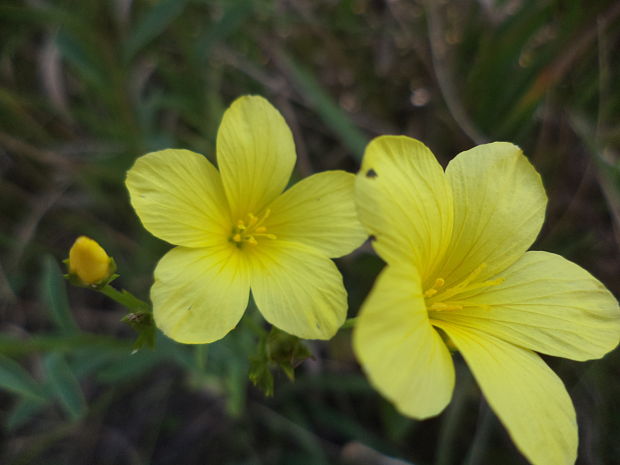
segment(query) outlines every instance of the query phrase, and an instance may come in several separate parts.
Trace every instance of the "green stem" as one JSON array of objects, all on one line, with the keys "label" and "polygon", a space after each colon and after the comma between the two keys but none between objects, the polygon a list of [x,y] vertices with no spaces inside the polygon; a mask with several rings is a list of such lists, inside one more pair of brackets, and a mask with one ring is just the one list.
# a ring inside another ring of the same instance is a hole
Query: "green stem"
[{"label": "green stem", "polygon": [[107,284],[98,290],[103,294],[132,311],[138,312],[143,311],[149,311],[149,305],[145,302],[137,298],[127,291],[126,290],[120,291]]},{"label": "green stem", "polygon": [[342,329],[349,329],[354,327],[356,323],[357,319],[357,317],[353,317],[355,318],[348,318],[344,323],[341,328]]},{"label": "green stem", "polygon": [[455,387],[452,401],[444,414],[441,424],[436,451],[436,456],[435,465],[451,465],[454,461],[455,442],[460,433],[463,419],[466,413],[466,405],[468,398],[468,394],[473,382],[472,376],[461,363],[455,364],[457,380],[460,380],[459,384]]},{"label": "green stem", "polygon": [[195,346],[194,350],[194,354],[195,364],[197,370],[201,375],[205,373],[207,364],[208,356],[208,344],[200,344]]},{"label": "green stem", "polygon": [[256,314],[256,310],[252,308],[252,312],[248,311],[241,321],[242,325],[243,324],[253,332],[255,336],[261,338],[266,336],[267,332],[264,327],[260,324],[254,319],[254,315]]},{"label": "green stem", "polygon": [[471,444],[465,461],[464,462],[465,465],[476,465],[483,463],[484,455],[485,454],[494,423],[494,416],[492,412],[483,397],[482,399],[480,408],[478,424],[474,438]]}]

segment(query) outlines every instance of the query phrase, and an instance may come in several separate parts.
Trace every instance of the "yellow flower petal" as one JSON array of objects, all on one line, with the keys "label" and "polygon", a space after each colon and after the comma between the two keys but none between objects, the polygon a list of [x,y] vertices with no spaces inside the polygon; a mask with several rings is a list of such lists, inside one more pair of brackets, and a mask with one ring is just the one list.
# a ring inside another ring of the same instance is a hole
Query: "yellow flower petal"
[{"label": "yellow flower petal", "polygon": [[226,236],[229,232],[231,223],[219,173],[215,168],[204,156],[186,150],[168,149],[162,151],[150,153],[137,159],[134,165],[127,173],[126,184],[130,194],[131,203],[146,229],[154,235],[172,244],[193,247],[209,246],[226,240]]},{"label": "yellow flower petal", "polygon": [[180,247],[172,249],[159,262],[155,271],[155,282],[151,289],[151,297],[156,325],[169,337],[179,342],[188,344],[213,342],[222,338],[236,326],[248,304],[250,284],[248,268],[243,256],[236,247],[226,244],[220,247],[195,249]]},{"label": "yellow flower petal", "polygon": [[360,220],[369,233],[374,237],[373,246],[381,257],[389,263],[411,258],[421,274],[424,285],[442,259],[450,239],[453,217],[453,206],[450,188],[442,169],[430,150],[421,142],[405,136],[382,136],[371,141],[365,152],[362,166],[356,181],[356,202]]},{"label": "yellow flower petal", "polygon": [[388,265],[380,275],[370,295],[363,305],[353,333],[353,345],[356,355],[372,384],[405,415],[421,419],[439,414],[450,401],[454,385],[454,367],[450,354],[440,336],[429,322],[418,273],[409,263],[395,266]]},{"label": "yellow flower petal", "polygon": [[252,293],[257,306],[267,321],[287,333],[306,339],[330,339],[344,322],[347,310],[347,294],[342,282],[342,276],[333,262],[315,249],[299,243],[274,240],[261,243],[253,249],[246,248],[252,267]]},{"label": "yellow flower petal", "polygon": [[300,242],[313,247],[330,257],[339,257],[349,253],[360,245],[367,236],[356,216],[354,200],[355,175],[341,171],[328,171],[313,175],[301,181],[289,189],[276,199],[271,206],[271,215],[266,223],[268,231],[276,235],[278,239]]},{"label": "yellow flower petal", "polygon": [[234,220],[242,219],[249,213],[257,215],[282,192],[288,183],[296,158],[294,141],[290,130],[280,113],[264,98],[257,96],[243,96],[234,101],[224,114],[217,136],[217,159],[225,190]]},{"label": "yellow flower petal", "polygon": [[497,142],[478,146],[456,156],[448,165],[446,173],[451,185],[454,198],[454,231],[441,275],[448,285],[462,280],[482,264],[487,265],[477,278],[483,280],[505,269],[517,260],[531,245],[540,231],[544,218],[546,203],[546,195],[539,175],[518,147],[506,142]]},{"label": "yellow flower petal", "polygon": [[578,360],[599,358],[617,346],[620,339],[620,311],[617,301],[605,287],[585,270],[560,256],[551,253],[530,251],[501,274],[506,280],[501,285],[490,287],[477,295],[467,298],[467,306],[462,310],[431,312],[431,318],[447,321],[464,328],[475,328],[514,344],[542,353]]},{"label": "yellow flower petal", "polygon": [[573,465],[576,459],[578,439],[575,412],[570,398],[562,382],[549,368],[537,354],[472,329],[462,329],[452,324],[442,322],[438,326],[446,332],[466,360],[488,402],[508,431],[513,441],[518,448],[533,465]]}]

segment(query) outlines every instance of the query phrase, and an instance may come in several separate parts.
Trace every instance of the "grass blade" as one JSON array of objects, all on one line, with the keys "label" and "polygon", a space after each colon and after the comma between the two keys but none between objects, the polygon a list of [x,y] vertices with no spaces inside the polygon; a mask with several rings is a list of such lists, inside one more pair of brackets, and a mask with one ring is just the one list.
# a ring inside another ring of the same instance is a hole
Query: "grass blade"
[{"label": "grass blade", "polygon": [[6,418],[5,425],[6,429],[10,432],[14,431],[23,426],[31,419],[42,411],[50,402],[43,400],[35,400],[31,398],[22,398],[11,408]]},{"label": "grass blade", "polygon": [[186,0],[164,0],[156,3],[146,14],[135,28],[133,33],[129,38],[125,44],[125,59],[129,62],[134,55],[138,52],[152,40],[164,32],[169,25],[182,13],[186,4]]},{"label": "grass blade", "polygon": [[86,413],[87,407],[80,385],[71,368],[61,354],[57,353],[52,353],[47,355],[43,360],[51,390],[70,419],[74,421],[78,420]]},{"label": "grass blade", "polygon": [[78,327],[72,315],[68,301],[65,284],[61,271],[55,259],[51,256],[45,256],[43,262],[43,274],[41,284],[42,301],[46,304],[50,312],[55,325],[63,332],[68,333],[77,333]]},{"label": "grass blade", "polygon": [[43,400],[44,398],[42,387],[30,376],[30,374],[15,361],[7,357],[0,355],[0,388],[20,395],[26,397],[37,400]]},{"label": "grass blade", "polygon": [[345,146],[352,151],[356,159],[361,161],[362,156],[368,139],[352,122],[350,118],[333,100],[322,87],[316,79],[305,69],[288,57],[282,54],[281,58],[289,70],[293,79],[304,95],[308,96],[314,107],[327,126],[333,130]]}]

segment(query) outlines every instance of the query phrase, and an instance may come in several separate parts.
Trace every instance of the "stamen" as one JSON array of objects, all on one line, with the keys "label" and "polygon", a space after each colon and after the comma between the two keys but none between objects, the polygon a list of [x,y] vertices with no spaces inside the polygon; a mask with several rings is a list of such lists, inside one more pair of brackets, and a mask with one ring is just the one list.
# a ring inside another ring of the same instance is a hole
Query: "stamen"
[{"label": "stamen", "polygon": [[480,273],[487,267],[486,263],[483,263],[480,265],[465,278],[458,286],[462,287],[466,287],[470,283],[479,276]]},{"label": "stamen", "polygon": [[463,309],[463,305],[459,304],[454,304],[442,302],[432,303],[428,309],[429,310],[437,311],[456,310],[461,310]]},{"label": "stamen", "polygon": [[437,289],[431,288],[424,292],[424,297],[431,297],[438,293]]},{"label": "stamen", "polygon": [[438,289],[439,289],[445,284],[445,280],[442,278],[437,278],[433,286],[429,289],[424,292],[424,296],[427,297],[431,297],[438,293]]},{"label": "stamen", "polygon": [[[450,299],[455,296],[498,285],[504,282],[505,278],[498,278],[491,280],[478,282],[474,282],[487,266],[485,262],[476,268],[464,279],[460,282],[446,289],[441,289],[445,284],[444,278],[437,278],[433,286],[426,290],[423,294],[427,301],[426,304],[428,311],[438,311],[461,310],[466,307],[471,306],[467,301],[467,296],[462,296],[465,298],[455,301]],[[476,307],[491,308],[487,305],[475,304]]]},{"label": "stamen", "polygon": [[252,213],[248,213],[245,219],[238,219],[233,228],[230,240],[232,242],[238,247],[242,247],[244,243],[254,246],[258,244],[257,238],[276,239],[274,234],[267,233],[267,229],[263,224],[270,214],[271,213],[270,209],[266,209],[260,216],[257,216]]}]

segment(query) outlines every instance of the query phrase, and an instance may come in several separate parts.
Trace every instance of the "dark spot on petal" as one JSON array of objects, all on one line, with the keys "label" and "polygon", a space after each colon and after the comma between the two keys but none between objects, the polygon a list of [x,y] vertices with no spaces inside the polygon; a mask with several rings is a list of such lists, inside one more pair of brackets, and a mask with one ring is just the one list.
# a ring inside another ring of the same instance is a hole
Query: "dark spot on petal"
[{"label": "dark spot on petal", "polygon": [[366,173],[366,177],[369,178],[373,179],[377,177],[378,176],[377,172],[373,169],[368,169]]},{"label": "dark spot on petal", "polygon": [[369,237],[370,241],[376,241],[377,239],[377,237],[373,234],[372,233]]}]

